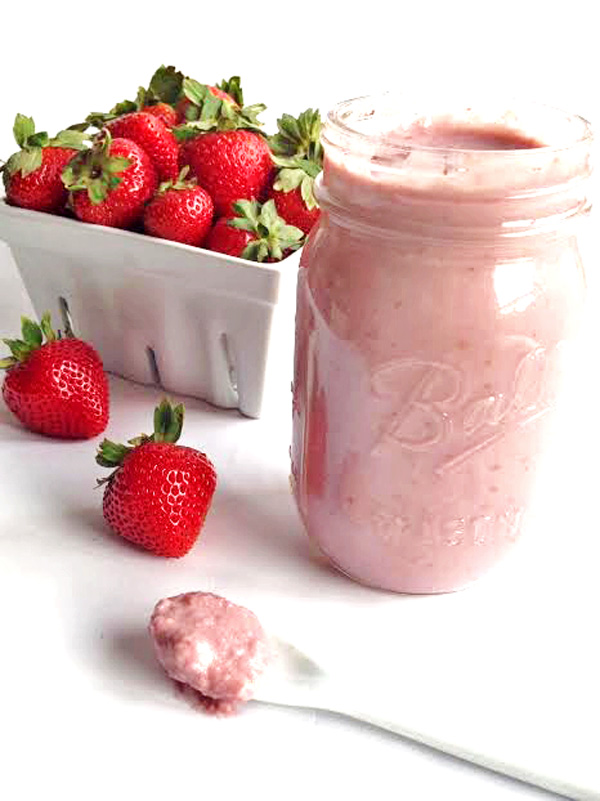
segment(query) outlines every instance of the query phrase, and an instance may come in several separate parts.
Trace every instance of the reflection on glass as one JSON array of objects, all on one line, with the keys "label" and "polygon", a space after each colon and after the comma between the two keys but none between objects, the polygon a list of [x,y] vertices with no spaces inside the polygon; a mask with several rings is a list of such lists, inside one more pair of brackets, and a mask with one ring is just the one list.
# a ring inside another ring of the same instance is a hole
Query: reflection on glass
[{"label": "reflection on glass", "polygon": [[495,268],[493,280],[497,303],[501,314],[509,314],[515,312],[521,312],[527,309],[535,299],[536,295],[535,279],[536,269],[535,262],[531,259],[525,258],[498,263]]}]

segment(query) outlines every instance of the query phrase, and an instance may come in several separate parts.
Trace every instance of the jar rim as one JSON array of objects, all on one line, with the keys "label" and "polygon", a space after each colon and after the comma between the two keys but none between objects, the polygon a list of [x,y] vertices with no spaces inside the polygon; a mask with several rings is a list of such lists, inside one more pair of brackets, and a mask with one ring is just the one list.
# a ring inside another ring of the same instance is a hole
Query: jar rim
[{"label": "jar rim", "polygon": [[[325,144],[336,144],[328,134],[333,131],[357,145],[363,144],[368,150],[376,139],[380,149],[384,149],[388,158],[396,154],[402,159],[406,156],[407,151],[445,157],[458,157],[462,154],[484,156],[497,159],[509,160],[517,154],[520,159],[526,159],[529,154],[547,157],[582,145],[590,147],[594,140],[593,130],[590,122],[583,116],[565,111],[557,106],[515,97],[501,98],[494,101],[474,96],[467,101],[464,97],[437,98],[433,95],[424,95],[413,98],[409,94],[390,91],[377,94],[361,95],[337,103],[328,111],[322,137]],[[509,124],[505,130],[518,119],[536,114],[548,122],[551,117],[555,122],[572,129],[574,134],[571,138],[563,136],[562,141],[546,142],[540,131],[524,129],[513,125],[512,130],[541,143],[529,147],[485,149],[462,147],[448,147],[409,142],[388,142],[379,134],[356,127],[357,110],[361,115],[358,120],[374,119],[377,114],[375,104],[387,105],[391,109],[403,110],[415,120],[432,115],[440,116],[443,109],[446,113],[471,112],[488,109],[498,109],[498,120]]]}]

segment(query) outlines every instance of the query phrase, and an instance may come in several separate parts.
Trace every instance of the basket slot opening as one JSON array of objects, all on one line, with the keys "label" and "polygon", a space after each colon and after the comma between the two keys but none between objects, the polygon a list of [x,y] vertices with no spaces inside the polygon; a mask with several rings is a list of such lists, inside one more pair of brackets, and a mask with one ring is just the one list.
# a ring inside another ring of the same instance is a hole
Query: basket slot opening
[{"label": "basket slot opening", "polygon": [[153,348],[147,345],[146,352],[147,356],[149,365],[150,373],[153,384],[159,387],[162,387],[162,383],[157,361],[155,352]]},{"label": "basket slot opening", "polygon": [[235,362],[227,334],[223,333],[220,336],[220,343],[222,348],[231,387],[234,393],[238,394],[237,374]]},{"label": "basket slot opening", "polygon": [[74,330],[73,321],[67,300],[64,296],[59,296],[57,301],[61,319],[65,335],[70,336],[74,335]]}]

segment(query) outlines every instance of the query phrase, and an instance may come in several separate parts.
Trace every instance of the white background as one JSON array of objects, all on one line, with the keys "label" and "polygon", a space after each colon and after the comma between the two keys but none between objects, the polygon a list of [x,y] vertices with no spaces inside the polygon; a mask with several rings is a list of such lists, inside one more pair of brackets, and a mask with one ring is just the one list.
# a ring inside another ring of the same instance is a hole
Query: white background
[{"label": "white background", "polygon": [[[16,111],[33,116],[38,127],[52,134],[95,110],[104,110],[135,92],[161,63],[172,64],[202,82],[215,82],[234,74],[241,74],[247,102],[266,102],[269,127],[281,112],[297,113],[311,105],[325,110],[338,100],[383,89],[463,86],[466,91],[514,94],[562,106],[596,122],[600,112],[598,27],[593,2],[429,2],[403,4],[371,0],[365,4],[304,2],[147,3],[103,1],[93,4],[65,1],[42,5],[5,2],[2,8],[0,154],[5,159],[13,151],[11,127]],[[339,719],[299,712],[294,717],[274,710],[254,710],[237,722],[198,722],[198,786],[187,787],[192,798],[209,794],[226,801],[244,792],[244,770],[258,798],[266,774],[263,798],[327,797],[364,797],[372,786],[375,798],[446,799],[547,798],[546,794],[488,774],[365,727],[344,725]],[[72,773],[67,752],[60,769],[50,764],[57,747],[48,720],[43,729],[47,742],[34,737],[30,756],[31,772],[48,771],[48,788],[58,792],[67,775],[77,775],[77,781],[64,781],[63,801],[99,797],[92,789],[116,783],[111,797],[120,800],[119,786],[133,787],[137,775],[145,798],[169,797],[166,786],[152,786],[153,762],[159,759],[162,738],[192,737],[189,715],[155,717],[143,711],[142,691],[155,692],[160,678],[136,690],[141,720],[146,727],[147,760],[128,758],[127,750],[136,746],[119,735],[120,720],[115,717],[113,735],[123,758],[115,760],[113,747],[107,764],[100,753],[90,754],[85,770]],[[0,306],[0,333],[9,334],[24,310],[8,250],[0,247],[0,290],[9,301]],[[233,770],[222,790],[214,790],[226,770],[224,758],[212,770],[202,758],[202,738],[240,756],[248,749],[240,771]],[[4,773],[3,797],[16,801],[33,800],[16,774]],[[147,399],[143,390],[120,388],[117,393],[132,410]],[[117,659],[106,676],[105,699],[111,699],[120,680]],[[21,435],[11,428],[11,446],[18,458]],[[40,489],[39,509],[51,508],[49,494]],[[36,728],[35,710],[28,709],[27,725]],[[252,547],[241,549],[252,571]],[[22,725],[22,749],[27,749],[28,733]],[[91,721],[81,712],[82,733]],[[127,601],[127,592],[120,586],[118,598]],[[35,682],[45,681],[42,666]],[[273,773],[272,757],[282,770]],[[313,596],[308,611],[315,613]],[[254,741],[259,731],[263,746]],[[260,752],[265,764],[256,764]]]},{"label": "white background", "polygon": [[542,0],[506,0],[502,3],[470,0],[435,0],[407,3],[372,0],[362,3],[305,0],[298,2],[263,0],[215,2],[140,3],[110,0],[89,4],[67,0],[57,3],[17,3],[11,0],[2,4],[2,102],[0,116],[0,153],[11,153],[10,128],[16,110],[33,116],[40,127],[52,133],[93,110],[104,110],[125,97],[132,97],[160,63],[172,64],[202,82],[216,81],[234,74],[242,75],[247,102],[265,102],[274,117],[283,111],[298,112],[310,105],[324,109],[336,101],[380,89],[457,86],[475,90],[516,94],[565,107],[595,121],[599,111],[597,24],[593,0],[549,2]]}]

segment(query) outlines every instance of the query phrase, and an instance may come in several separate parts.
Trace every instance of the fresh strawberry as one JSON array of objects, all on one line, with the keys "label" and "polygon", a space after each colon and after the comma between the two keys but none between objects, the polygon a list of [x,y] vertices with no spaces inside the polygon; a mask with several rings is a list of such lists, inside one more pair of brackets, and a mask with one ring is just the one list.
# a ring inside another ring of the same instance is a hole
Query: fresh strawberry
[{"label": "fresh strawberry", "polygon": [[245,257],[246,248],[252,241],[256,240],[256,235],[250,231],[238,228],[231,225],[232,218],[222,217],[216,221],[207,238],[204,245],[207,249],[233,256],[240,257]]},{"label": "fresh strawberry", "polygon": [[[312,193],[306,195],[306,200],[302,193],[302,178],[300,178],[300,186],[286,183],[285,179],[282,179],[280,174],[269,194],[270,198],[274,200],[278,213],[286,222],[299,228],[307,235],[320,217],[320,210]],[[305,174],[311,180],[312,176]]]},{"label": "fresh strawberry", "polygon": [[323,152],[320,140],[321,120],[319,112],[308,108],[297,119],[285,113],[278,121],[278,133],[271,137],[269,142],[273,155],[273,161],[279,168],[268,196],[274,199],[278,213],[290,224],[301,228],[307,235],[319,217],[320,211],[314,193],[314,180],[322,170]]},{"label": "fresh strawberry", "polygon": [[179,115],[176,109],[172,106],[166,103],[159,102],[153,105],[143,106],[141,110],[142,112],[150,114],[160,119],[168,128],[172,128],[180,122]]},{"label": "fresh strawberry", "polygon": [[216,212],[219,216],[232,214],[232,203],[240,199],[261,199],[269,184],[273,168],[269,146],[262,136],[252,131],[240,129],[238,130],[216,131],[199,135],[187,142],[182,148],[180,154],[180,165],[189,164],[192,176],[196,177],[200,185],[207,190],[213,199]]},{"label": "fresh strawberry", "polygon": [[13,205],[34,210],[56,213],[64,210],[67,199],[67,192],[61,180],[62,171],[79,150],[85,148],[84,141],[87,137],[81,132],[67,130],[59,132],[55,138],[50,139],[45,131],[36,133],[33,119],[17,113],[13,128],[15,139],[21,149],[12,155],[1,168],[8,202]]},{"label": "fresh strawberry", "polygon": [[2,392],[7,406],[28,429],[49,436],[60,438],[91,438],[103,432],[107,425],[109,416],[109,387],[100,357],[91,345],[75,337],[67,324],[64,338],[52,330],[50,315],[45,313],[39,324],[22,317],[22,340],[4,340],[13,355],[0,361],[0,366],[7,370]]},{"label": "fresh strawberry", "polygon": [[182,143],[179,156],[180,167],[190,165],[191,173],[212,196],[217,214],[222,215],[232,214],[231,204],[239,199],[262,199],[268,187],[273,170],[269,146],[260,132],[261,123],[257,116],[266,108],[262,103],[244,107],[239,77],[235,76],[216,87],[209,86],[187,78],[182,81],[182,91],[189,104],[186,111],[186,122],[174,129],[175,137]]},{"label": "fresh strawberry", "polygon": [[216,486],[217,477],[214,467],[205,454],[195,449],[177,444],[183,426],[184,408],[181,404],[174,407],[164,399],[154,412],[154,432],[151,436],[143,435],[129,441],[127,446],[104,439],[99,448],[95,461],[103,467],[116,468],[109,478],[100,480],[99,484],[106,483],[103,500],[103,516],[114,532],[126,539],[158,555],[169,557],[181,557],[189,551],[197,540],[209,509]]},{"label": "fresh strawberry", "polygon": [[173,134],[161,119],[145,112],[133,112],[121,116],[107,123],[106,127],[114,138],[123,138],[135,142],[147,153],[155,167],[159,181],[176,180],[178,173],[178,145]]},{"label": "fresh strawberry", "polygon": [[218,220],[205,241],[205,247],[211,250],[259,262],[267,261],[271,262],[280,260],[301,246],[304,234],[300,229],[286,224],[278,215],[272,199],[261,205],[256,201],[241,200],[233,204],[233,209],[236,216],[227,218],[223,217]]},{"label": "fresh strawberry", "polygon": [[176,181],[163,183],[154,197],[145,208],[143,221],[145,232],[150,235],[197,246],[201,245],[211,226],[214,208],[210,195],[196,183],[195,179],[185,180],[189,167],[185,166]]},{"label": "fresh strawberry", "polygon": [[69,164],[63,173],[63,180],[70,193],[70,203],[75,214],[81,221],[121,228],[130,227],[142,217],[144,205],[153,195],[157,187],[156,171],[149,157],[143,149],[133,141],[119,138],[113,140],[109,132],[105,131],[96,140],[92,148],[86,152],[78,154]]}]

